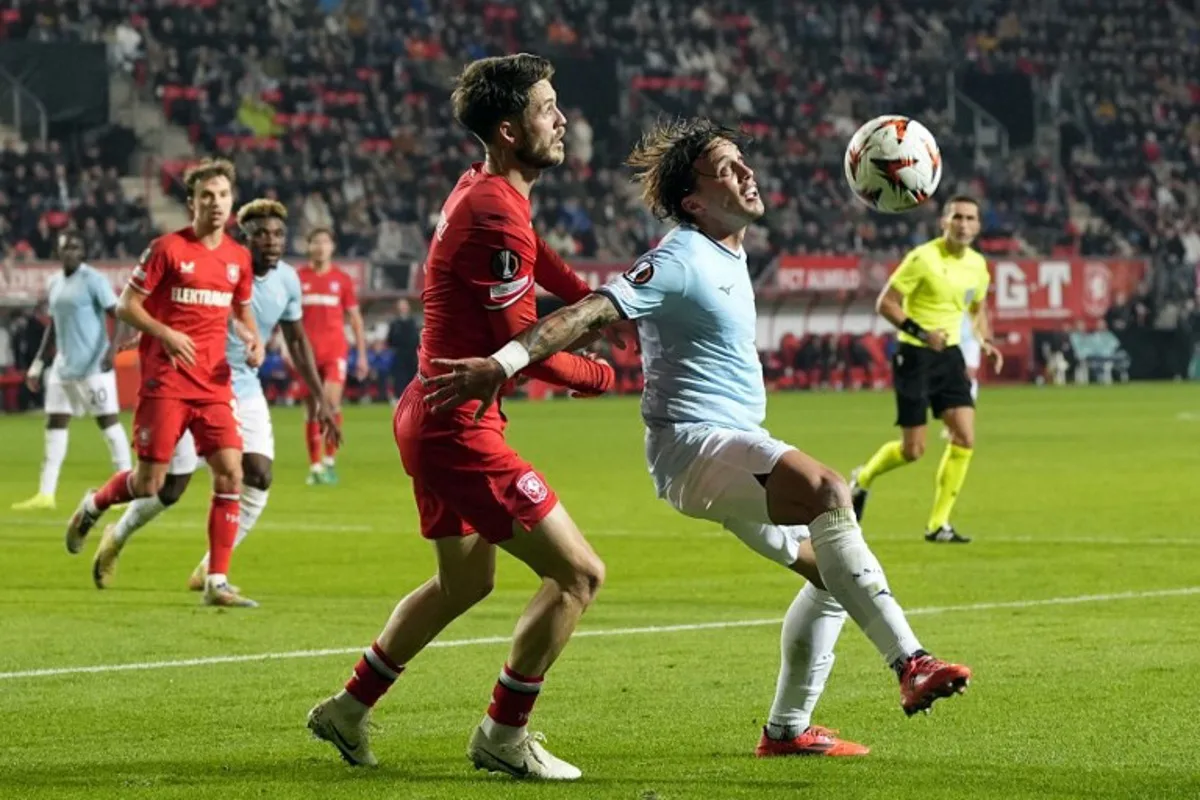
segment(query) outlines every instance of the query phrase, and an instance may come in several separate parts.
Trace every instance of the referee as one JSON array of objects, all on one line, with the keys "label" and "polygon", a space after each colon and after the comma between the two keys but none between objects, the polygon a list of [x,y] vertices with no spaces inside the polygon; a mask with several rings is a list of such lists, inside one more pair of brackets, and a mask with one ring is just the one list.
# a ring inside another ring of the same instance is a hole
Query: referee
[{"label": "referee", "polygon": [[877,312],[898,329],[899,347],[892,361],[900,440],[886,443],[863,465],[853,471],[851,487],[855,511],[861,521],[870,488],[877,477],[920,458],[925,451],[929,410],[942,421],[951,435],[936,473],[934,501],[925,534],[926,541],[965,543],[971,541],[953,528],[948,520],[967,473],[974,446],[974,404],[968,372],[959,346],[964,312],[970,311],[977,340],[998,373],[1003,364],[1000,352],[992,345],[985,301],[990,279],[984,257],[970,246],[980,231],[979,204],[973,198],[957,194],[945,204],[941,220],[943,235],[908,252],[875,303]]}]

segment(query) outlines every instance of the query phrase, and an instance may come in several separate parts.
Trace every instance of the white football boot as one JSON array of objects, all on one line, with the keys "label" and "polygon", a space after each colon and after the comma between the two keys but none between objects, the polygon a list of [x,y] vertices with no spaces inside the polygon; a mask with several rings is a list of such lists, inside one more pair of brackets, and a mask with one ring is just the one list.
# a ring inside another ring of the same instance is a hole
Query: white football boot
[{"label": "white football boot", "polygon": [[580,769],[548,752],[543,745],[545,738],[541,733],[526,733],[523,738],[511,743],[496,742],[489,738],[482,728],[478,727],[472,736],[466,754],[477,769],[504,773],[519,779],[572,781],[580,778],[582,774]]},{"label": "white football boot", "polygon": [[376,766],[378,762],[370,748],[369,735],[369,712],[360,716],[349,712],[345,704],[335,696],[322,701],[308,713],[307,726],[314,736],[333,745],[347,763],[357,766]]}]

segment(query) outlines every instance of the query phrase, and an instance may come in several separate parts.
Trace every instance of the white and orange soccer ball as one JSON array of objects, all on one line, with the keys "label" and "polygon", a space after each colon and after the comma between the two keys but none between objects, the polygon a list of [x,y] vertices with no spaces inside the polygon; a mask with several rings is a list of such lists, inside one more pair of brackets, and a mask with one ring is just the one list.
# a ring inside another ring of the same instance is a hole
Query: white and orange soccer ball
[{"label": "white and orange soccer ball", "polygon": [[872,119],[859,128],[848,143],[844,158],[844,172],[853,194],[863,203],[875,210],[887,213],[900,213],[912,210],[932,196],[938,187],[942,174],[942,161],[938,144],[929,130],[918,121],[900,115],[886,115]]}]

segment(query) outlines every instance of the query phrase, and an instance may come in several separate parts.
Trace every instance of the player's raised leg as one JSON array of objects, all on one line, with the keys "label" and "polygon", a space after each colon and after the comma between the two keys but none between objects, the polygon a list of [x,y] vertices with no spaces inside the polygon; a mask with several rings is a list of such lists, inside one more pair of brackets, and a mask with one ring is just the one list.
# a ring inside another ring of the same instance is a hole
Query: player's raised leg
[{"label": "player's raised leg", "polygon": [[901,682],[902,707],[908,715],[929,708],[936,699],[964,691],[971,674],[968,668],[935,659],[923,649],[891,591],[882,567],[866,543],[852,509],[849,487],[837,473],[796,449],[784,454],[766,479],[767,505],[772,521],[780,525],[806,525],[810,532],[813,550],[822,581],[897,674]]},{"label": "player's raised leg", "polygon": [[[131,502],[117,522],[105,528],[93,560],[92,571],[94,583],[98,589],[110,588],[113,584],[120,555],[134,534],[176,503],[184,494],[199,463],[193,435],[187,430],[176,445],[167,468],[167,475],[160,490],[153,496],[135,499]],[[203,575],[201,581],[197,589],[203,589]]]},{"label": "player's raised leg", "polygon": [[80,552],[85,538],[104,513],[112,506],[127,503],[138,498],[148,498],[157,495],[163,488],[175,448],[191,420],[192,410],[185,402],[165,398],[141,397],[138,402],[134,416],[134,427],[139,459],[134,469],[116,472],[99,490],[87,490],[68,524],[66,535],[66,549],[73,554]]},{"label": "player's raised leg", "polygon": [[309,715],[308,726],[317,737],[333,744],[351,765],[375,765],[377,760],[371,750],[367,723],[371,710],[405,669],[406,665],[449,624],[490,594],[494,584],[495,550],[493,545],[478,535],[435,539],[438,573],[400,601],[377,639],[364,651],[342,691],[313,708]]}]

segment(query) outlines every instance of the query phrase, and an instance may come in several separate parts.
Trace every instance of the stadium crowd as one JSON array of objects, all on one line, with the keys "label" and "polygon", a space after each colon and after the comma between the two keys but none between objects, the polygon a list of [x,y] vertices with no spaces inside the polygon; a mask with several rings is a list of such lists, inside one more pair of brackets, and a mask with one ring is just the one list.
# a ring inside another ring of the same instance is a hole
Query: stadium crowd
[{"label": "stadium crowd", "polygon": [[148,209],[141,198],[129,199],[123,193],[117,168],[103,163],[100,149],[92,146],[77,154],[64,152],[59,142],[21,141],[15,140],[0,142],[0,257],[17,261],[48,259],[53,255],[55,230],[70,226],[83,232],[87,259],[136,257],[155,235]]},{"label": "stadium crowd", "polygon": [[[534,197],[536,224],[549,243],[566,255],[620,260],[651,246],[664,228],[643,209],[620,166],[622,154],[651,117],[667,113],[706,113],[743,126],[753,139],[749,152],[772,211],[746,243],[756,270],[778,253],[804,251],[898,252],[936,233],[933,207],[900,217],[877,216],[847,201],[840,172],[844,142],[863,118],[899,110],[924,121],[937,134],[947,168],[941,192],[965,191],[984,199],[984,242],[997,249],[1092,254],[1153,253],[1157,274],[1145,287],[1146,302],[1186,320],[1194,313],[1194,265],[1200,258],[1200,71],[1200,32],[1195,17],[1166,0],[987,4],[931,0],[915,15],[909,7],[863,1],[760,3],[726,0],[698,5],[679,0],[453,0],[444,4],[357,0],[320,4],[306,0],[248,5],[195,0],[165,4],[134,0],[19,0],[0,16],[0,37],[109,41],[114,67],[130,70],[174,123],[186,126],[199,152],[228,153],[239,167],[239,195],[278,197],[292,208],[296,252],[309,229],[335,227],[341,255],[371,258],[394,288],[405,288],[436,222],[439,203],[478,147],[450,118],[447,86],[463,61],[524,48],[549,54],[608,55],[624,102],[617,118],[599,118],[586,97],[562,96],[569,119],[568,165],[547,174]],[[45,256],[55,228],[72,223],[85,231],[90,257],[135,255],[153,234],[143,203],[123,199],[113,165],[100,163],[91,151],[70,157],[53,144],[6,145],[0,155],[0,244],[11,257]],[[968,63],[985,71],[1014,68],[1031,75],[1060,102],[1061,174],[1052,155],[1033,147],[1004,159],[979,158],[973,140],[947,119],[948,75]],[[821,365],[863,359],[833,341],[803,352]],[[177,192],[179,164],[167,164],[165,183]]]}]

